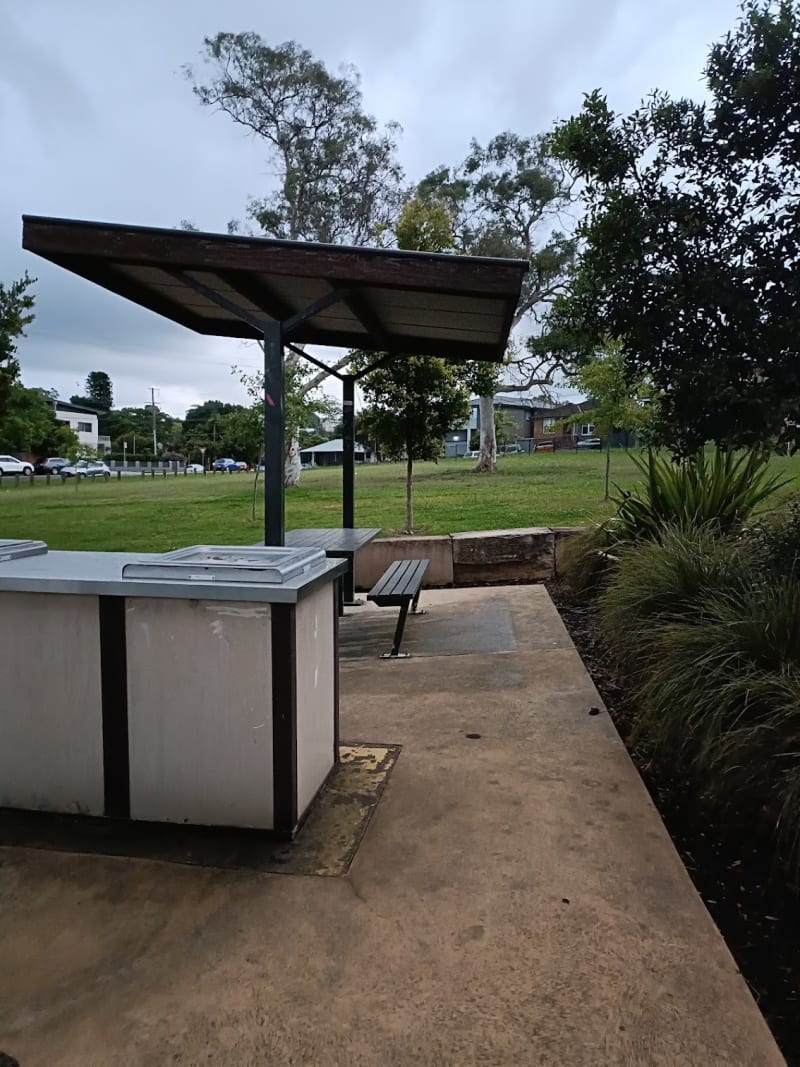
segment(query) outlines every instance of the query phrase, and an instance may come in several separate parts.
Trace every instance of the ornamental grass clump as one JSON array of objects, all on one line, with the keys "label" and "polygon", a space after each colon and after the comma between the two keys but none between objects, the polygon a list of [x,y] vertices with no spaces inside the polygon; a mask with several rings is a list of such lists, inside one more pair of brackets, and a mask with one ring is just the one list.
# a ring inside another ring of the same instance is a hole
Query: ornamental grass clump
[{"label": "ornamental grass clump", "polygon": [[662,653],[661,627],[668,622],[697,623],[702,619],[701,598],[720,590],[744,590],[752,580],[752,572],[738,545],[719,537],[716,524],[685,528],[673,525],[663,527],[659,540],[620,547],[613,580],[608,582],[598,596],[599,620],[602,641],[618,662],[632,678],[642,674]]},{"label": "ornamental grass clump", "polygon": [[669,609],[655,616],[636,681],[638,710],[630,741],[665,751],[685,770],[703,782],[709,793],[728,803],[744,796],[754,799],[754,809],[765,813],[780,831],[781,847],[796,860],[800,841],[800,585],[792,575],[764,581],[751,569],[748,583],[746,562],[739,573],[719,572],[720,588],[701,590],[693,604],[680,605],[678,597]]}]

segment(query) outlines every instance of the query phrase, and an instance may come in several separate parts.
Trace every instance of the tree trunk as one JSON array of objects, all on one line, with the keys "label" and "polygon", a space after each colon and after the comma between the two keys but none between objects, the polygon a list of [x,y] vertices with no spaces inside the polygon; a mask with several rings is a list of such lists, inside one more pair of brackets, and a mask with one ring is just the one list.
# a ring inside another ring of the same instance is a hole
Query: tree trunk
[{"label": "tree trunk", "polygon": [[496,471],[497,446],[495,425],[493,396],[482,396],[479,400],[480,440],[480,456],[475,471],[492,472]]},{"label": "tree trunk", "polygon": [[293,433],[286,449],[284,469],[284,486],[290,488],[299,486],[301,472],[301,464],[298,433]]},{"label": "tree trunk", "polygon": [[406,491],[406,532],[413,535],[413,524],[414,520],[413,511],[413,492],[412,487],[413,465],[413,460],[410,447],[407,452]]},{"label": "tree trunk", "polygon": [[610,468],[610,440],[607,439],[606,446],[605,480],[605,490],[604,501],[609,500]]}]

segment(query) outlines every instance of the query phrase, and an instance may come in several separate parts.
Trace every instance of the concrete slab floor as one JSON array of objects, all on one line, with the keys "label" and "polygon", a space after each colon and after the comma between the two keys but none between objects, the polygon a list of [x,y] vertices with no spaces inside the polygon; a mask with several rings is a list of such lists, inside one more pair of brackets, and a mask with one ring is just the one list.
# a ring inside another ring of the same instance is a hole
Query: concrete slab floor
[{"label": "concrete slab floor", "polygon": [[[430,615],[407,622],[418,655],[397,663],[373,658],[394,626],[394,611],[364,606],[343,621],[342,736],[401,743],[404,749],[347,877],[292,877],[20,849],[0,851],[0,1048],[26,1067],[165,1064],[476,1065],[698,1065],[776,1065],[784,1063],[728,951],[696,893],[542,586],[423,592]],[[505,611],[511,622],[497,652],[458,652],[445,619],[499,620]],[[421,624],[437,622],[439,652],[425,652]]]}]

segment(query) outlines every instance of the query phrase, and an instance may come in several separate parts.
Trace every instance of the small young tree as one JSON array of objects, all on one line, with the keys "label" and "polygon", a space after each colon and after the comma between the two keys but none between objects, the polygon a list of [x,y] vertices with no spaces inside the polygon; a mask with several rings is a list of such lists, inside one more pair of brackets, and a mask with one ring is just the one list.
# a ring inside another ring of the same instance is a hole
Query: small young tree
[{"label": "small young tree", "polygon": [[[455,367],[440,359],[425,357],[410,357],[391,361],[372,371],[360,381],[369,406],[364,420],[379,441],[382,455],[388,459],[406,459],[406,533],[414,532],[413,488],[413,465],[416,460],[435,460],[441,455],[444,436],[454,426],[464,422],[469,412],[468,393]],[[374,354],[362,353],[354,358],[355,368],[374,362]]]},{"label": "small young tree", "polygon": [[611,447],[610,436],[616,430],[632,433],[645,429],[653,422],[656,409],[651,387],[642,380],[632,381],[626,372],[623,356],[619,344],[611,343],[607,348],[583,364],[573,375],[570,384],[598,403],[598,407],[591,414],[597,432],[607,437],[604,488],[604,500],[609,500]]}]

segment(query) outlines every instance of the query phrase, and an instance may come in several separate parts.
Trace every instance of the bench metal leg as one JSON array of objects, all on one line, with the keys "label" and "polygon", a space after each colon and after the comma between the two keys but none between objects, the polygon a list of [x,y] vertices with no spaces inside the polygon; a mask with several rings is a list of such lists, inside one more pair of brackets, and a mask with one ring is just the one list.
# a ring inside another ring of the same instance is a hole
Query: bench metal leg
[{"label": "bench metal leg", "polygon": [[393,647],[391,652],[382,654],[380,658],[408,658],[409,654],[400,652],[400,647],[404,631],[406,619],[409,609],[409,601],[407,600],[401,605],[397,624],[394,637]]},{"label": "bench metal leg", "polygon": [[413,598],[411,609],[411,613],[417,615],[426,614],[426,610],[418,608],[418,604],[421,591],[421,586]]}]

